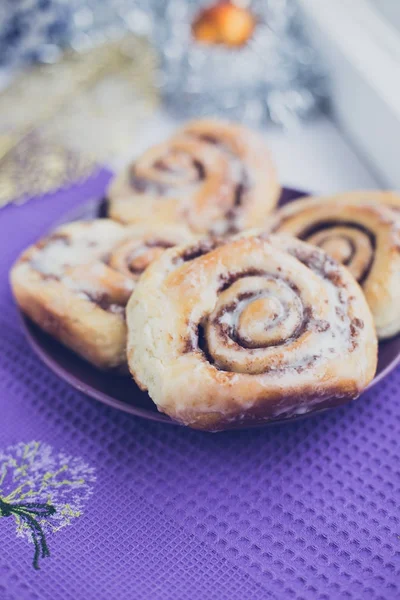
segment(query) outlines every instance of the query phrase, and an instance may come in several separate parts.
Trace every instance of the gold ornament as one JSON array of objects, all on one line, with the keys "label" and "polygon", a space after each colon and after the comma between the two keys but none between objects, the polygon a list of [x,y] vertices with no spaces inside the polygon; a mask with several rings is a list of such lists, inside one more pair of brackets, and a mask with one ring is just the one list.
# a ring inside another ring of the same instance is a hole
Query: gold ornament
[{"label": "gold ornament", "polygon": [[97,164],[111,161],[131,149],[138,125],[150,115],[157,105],[158,97],[153,81],[155,72],[155,58],[147,42],[130,34],[120,40],[103,45],[83,53],[67,51],[61,61],[52,65],[37,65],[19,76],[0,96],[0,206],[57,190],[87,178],[96,168]]}]

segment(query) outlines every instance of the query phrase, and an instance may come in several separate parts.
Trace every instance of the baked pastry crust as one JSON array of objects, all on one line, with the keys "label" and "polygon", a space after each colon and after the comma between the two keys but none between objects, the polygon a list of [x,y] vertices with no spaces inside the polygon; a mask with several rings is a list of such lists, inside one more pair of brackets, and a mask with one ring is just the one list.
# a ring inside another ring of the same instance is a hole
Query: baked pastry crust
[{"label": "baked pastry crust", "polygon": [[130,370],[137,383],[147,390],[159,409],[182,423],[198,429],[219,430],[237,426],[293,417],[341,403],[358,396],[374,377],[377,361],[377,343],[372,317],[361,290],[349,272],[318,249],[286,236],[266,236],[258,231],[224,243],[215,242],[215,248],[190,247],[167,250],[144,274],[127,306],[128,342],[128,362]]},{"label": "baked pastry crust", "polygon": [[125,364],[126,325],[124,315],[124,306],[133,288],[131,280],[112,270],[100,261],[125,235],[125,228],[109,219],[72,223],[59,228],[52,234],[27,249],[12,268],[10,276],[14,296],[21,310],[45,331],[97,367],[104,369],[119,368]]},{"label": "baked pastry crust", "polygon": [[194,243],[198,238],[184,224],[172,224],[168,225],[144,223],[126,227],[125,232],[124,240],[114,247],[110,253],[107,262],[110,267],[124,274],[137,282],[147,267],[167,249],[172,247]]},{"label": "baked pastry crust", "polygon": [[353,190],[347,192],[324,196],[313,196],[305,197],[304,201],[312,201],[316,204],[323,202],[334,202],[340,204],[345,204],[349,203],[354,204],[375,204],[387,206],[395,210],[395,211],[400,210],[400,193],[392,191],[372,190]]},{"label": "baked pastry crust", "polygon": [[389,192],[353,192],[328,198],[310,198],[298,201],[281,209],[271,218],[269,229],[273,232],[290,234],[322,248],[351,271],[362,287],[373,315],[378,335],[382,339],[396,335],[400,330],[400,311],[398,301],[400,290],[400,196]]},{"label": "baked pastry crust", "polygon": [[111,218],[124,223],[150,222],[155,223],[184,223],[197,233],[225,234],[259,225],[276,205],[280,194],[280,188],[270,154],[263,140],[254,132],[242,126],[211,119],[192,121],[167,141],[150,149],[114,179],[108,191],[109,213]]},{"label": "baked pastry crust", "polygon": [[110,220],[103,219],[87,222],[76,222],[61,227],[52,234],[26,250],[15,264],[11,272],[11,283],[15,298],[22,311],[45,331],[97,367],[103,369],[115,369],[126,373],[126,335],[125,306],[141,273],[158,252],[177,243],[187,242],[193,239],[192,234],[183,227],[168,228],[140,227],[127,228]]}]

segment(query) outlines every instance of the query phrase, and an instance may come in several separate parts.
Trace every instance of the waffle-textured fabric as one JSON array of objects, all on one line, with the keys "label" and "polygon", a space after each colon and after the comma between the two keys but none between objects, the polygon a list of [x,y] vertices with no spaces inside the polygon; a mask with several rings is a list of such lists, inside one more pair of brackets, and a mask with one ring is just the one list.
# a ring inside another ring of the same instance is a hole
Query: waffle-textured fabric
[{"label": "waffle-textured fabric", "polygon": [[255,599],[298,600],[394,600],[400,598],[400,400],[400,369],[360,399],[347,406],[296,423],[247,431],[209,434],[142,420],[116,411],[73,390],[41,363],[24,338],[8,284],[8,270],[20,251],[40,236],[63,212],[102,192],[110,176],[104,170],[81,186],[46,197],[34,199],[24,206],[9,206],[0,212],[0,415],[0,451],[34,440],[80,459],[96,471],[93,493],[85,502],[81,516],[46,538],[51,557],[40,560],[40,571],[32,567],[33,544],[25,537],[16,537],[15,518],[0,516],[0,598],[4,600],[251,600]]}]

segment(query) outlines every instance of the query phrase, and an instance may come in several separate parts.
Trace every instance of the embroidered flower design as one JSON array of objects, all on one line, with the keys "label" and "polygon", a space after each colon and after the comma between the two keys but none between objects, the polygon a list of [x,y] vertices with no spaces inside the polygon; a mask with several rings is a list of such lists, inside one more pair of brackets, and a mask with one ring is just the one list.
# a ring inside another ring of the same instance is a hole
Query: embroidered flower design
[{"label": "embroidered flower design", "polygon": [[92,486],[95,481],[94,469],[90,467],[80,458],[72,457],[61,452],[55,452],[49,445],[35,441],[22,443],[7,448],[4,452],[0,451],[0,517],[13,517],[16,524],[16,532],[19,537],[26,537],[34,546],[33,567],[39,570],[39,559],[50,555],[46,534],[55,532],[70,524],[73,519],[82,515],[83,506],[92,493]]}]

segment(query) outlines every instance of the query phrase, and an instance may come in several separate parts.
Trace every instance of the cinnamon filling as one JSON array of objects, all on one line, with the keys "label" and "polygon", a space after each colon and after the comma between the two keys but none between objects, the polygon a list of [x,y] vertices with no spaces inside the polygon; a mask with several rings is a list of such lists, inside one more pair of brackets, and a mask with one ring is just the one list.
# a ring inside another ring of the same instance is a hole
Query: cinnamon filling
[{"label": "cinnamon filling", "polygon": [[172,247],[176,244],[162,240],[152,240],[145,243],[142,248],[136,248],[125,258],[128,271],[134,275],[139,275],[143,273],[150,264],[160,256],[164,251],[164,250]]},{"label": "cinnamon filling", "polygon": [[[286,303],[280,303],[273,298],[264,298],[256,293],[248,292],[239,295],[236,301],[224,307],[218,314],[212,324],[213,326],[217,327],[224,338],[229,338],[238,345],[247,350],[261,348],[274,347],[292,343],[296,339],[302,335],[307,329],[309,325],[312,312],[310,307],[303,308],[301,318],[291,333],[287,338],[275,338],[262,342],[253,340],[248,336],[243,335],[242,330],[247,318],[246,312],[244,310],[239,318],[239,322],[236,328],[223,323],[222,318],[228,313],[233,313],[243,300],[250,300],[252,312],[249,311],[249,318],[252,318],[254,310],[254,305],[259,302],[262,314],[263,328],[266,333],[270,326],[266,324],[266,320],[273,326],[279,318],[281,322],[287,318],[291,309]],[[275,303],[283,308],[282,315],[279,308],[275,308]]]},{"label": "cinnamon filling", "polygon": [[[171,155],[157,160],[153,165],[153,169],[161,173],[165,173],[179,178],[184,183],[190,184],[202,181],[206,178],[206,171],[204,166],[201,161],[182,152],[172,152]],[[135,166],[132,166],[129,178],[131,187],[139,193],[151,193],[159,195],[167,195],[174,186],[174,183],[167,183],[157,180],[152,177],[138,174]]]},{"label": "cinnamon filling", "polygon": [[[221,275],[218,294],[226,295],[219,299],[213,313],[203,317],[201,323],[192,327],[190,336],[184,345],[183,352],[201,352],[207,362],[220,371],[254,373],[283,372],[289,368],[301,372],[322,358],[322,354],[306,355],[295,365],[263,364],[257,351],[271,347],[289,346],[309,331],[314,331],[318,334],[324,334],[331,329],[331,324],[326,320],[314,317],[312,308],[304,303],[297,285],[283,277],[268,273],[260,269],[246,269],[248,270]],[[323,279],[328,279],[333,285],[345,289],[346,285],[337,264],[329,257],[317,250],[313,251],[301,248],[287,250],[300,261]],[[351,352],[359,345],[358,337],[364,324],[360,319],[352,319],[347,330]],[[343,324],[348,317],[348,305],[349,299],[343,290],[338,290],[337,296],[339,304],[335,309],[337,316]],[[249,366],[242,367],[237,353],[241,348],[249,354]],[[232,287],[232,300],[225,293]],[[255,280],[251,278],[262,278],[265,282]],[[334,348],[328,347],[329,352],[335,352]],[[338,334],[332,333],[333,339]]]},{"label": "cinnamon filling", "polygon": [[207,134],[199,134],[193,133],[192,136],[200,140],[218,147],[236,162],[240,163],[241,171],[239,180],[234,189],[232,206],[225,212],[225,218],[230,224],[226,233],[231,234],[236,233],[239,229],[235,226],[234,222],[237,217],[237,210],[244,205],[246,195],[251,188],[249,174],[247,170],[240,159],[223,140],[219,140],[214,136]]},{"label": "cinnamon filling", "polygon": [[197,134],[198,139],[205,142],[213,145],[217,145],[220,143],[218,139],[214,136],[207,134],[200,135],[202,134],[198,135]]},{"label": "cinnamon filling", "polygon": [[207,362],[213,365],[218,370],[223,370],[219,366],[215,365],[214,359],[209,351],[208,346],[205,330],[204,326],[200,323],[197,328],[197,348],[194,348],[194,350],[200,350],[204,356]]},{"label": "cinnamon filling", "polygon": [[[235,299],[222,307],[213,318],[209,315],[202,320],[184,341],[183,353],[199,351],[204,355],[205,360],[219,370],[224,371],[231,371],[227,364],[220,364],[209,347],[207,330],[210,326],[213,331],[217,331],[222,343],[228,343],[228,339],[238,346],[251,354],[256,350],[276,346],[288,345],[300,337],[311,327],[315,327],[316,331],[323,332],[329,330],[329,323],[316,320],[312,321],[312,308],[303,305],[296,285],[258,270],[254,269],[234,274],[223,280],[218,292],[223,293],[242,278],[261,277],[269,278],[279,286],[283,286],[286,291],[282,299],[265,292],[256,290],[240,292]],[[290,306],[285,299],[286,293],[286,298],[290,298]],[[265,372],[271,370],[267,365]]]},{"label": "cinnamon filling", "polygon": [[216,238],[211,238],[200,241],[198,244],[189,247],[184,250],[179,256],[175,258],[174,262],[178,263],[182,261],[184,262],[188,262],[206,254],[210,252],[223,243],[220,238],[214,237]]},{"label": "cinnamon filling", "polygon": [[311,270],[321,277],[330,281],[337,287],[345,287],[345,284],[343,280],[339,269],[335,261],[328,256],[316,250],[312,252],[302,249],[290,249],[289,247],[288,252]]},{"label": "cinnamon filling", "polygon": [[126,303],[122,304],[115,303],[115,299],[111,298],[108,294],[104,293],[100,293],[84,291],[80,293],[82,293],[89,300],[95,304],[104,311],[109,312],[115,314],[125,315],[125,311]]},{"label": "cinnamon filling", "polygon": [[234,198],[234,207],[238,207],[242,205],[244,195],[247,189],[246,185],[243,180],[243,182],[238,184],[235,189]]},{"label": "cinnamon filling", "polygon": [[169,186],[160,182],[141,176],[137,175],[133,170],[129,179],[131,187],[138,193],[144,193],[149,192],[154,193],[160,195],[164,195],[169,191]]},{"label": "cinnamon filling", "polygon": [[[315,223],[303,230],[298,236],[301,240],[309,242],[322,248],[336,260],[349,268],[360,284],[364,282],[368,276],[373,264],[376,245],[376,235],[364,226],[358,223],[350,221],[341,221],[336,219],[334,220],[327,220]],[[352,232],[360,232],[363,237],[355,240]],[[357,250],[363,251],[363,256],[358,258],[356,265]],[[349,229],[347,236],[343,229]],[[335,228],[340,230],[335,234]],[[359,249],[357,242],[361,245]],[[323,235],[326,230],[327,234]]]},{"label": "cinnamon filling", "polygon": [[[192,341],[188,339],[183,351],[185,353],[196,352],[201,352],[205,361],[211,365],[217,370],[223,372],[232,372],[230,369],[218,364],[210,352],[205,331],[205,327],[202,323],[197,326],[196,334],[197,344],[194,345]],[[300,373],[309,368],[318,360],[320,359],[320,355],[313,354],[305,356],[301,365],[297,365],[292,368],[299,374]],[[279,345],[283,345],[285,343],[289,343],[302,335],[307,328],[309,323],[309,316],[308,309],[305,310],[306,317],[304,321],[295,336]],[[287,366],[278,367],[267,365],[263,372],[268,373],[272,371],[280,373],[287,371]],[[244,346],[242,347],[251,355],[256,348],[248,348]],[[238,344],[238,340],[233,340]]]},{"label": "cinnamon filling", "polygon": [[244,277],[261,276],[267,275],[265,271],[258,269],[249,269],[241,271],[232,274],[222,275],[220,278],[220,285],[218,288],[218,292],[222,292],[229,288],[230,286],[238,280]]}]

